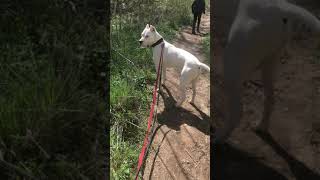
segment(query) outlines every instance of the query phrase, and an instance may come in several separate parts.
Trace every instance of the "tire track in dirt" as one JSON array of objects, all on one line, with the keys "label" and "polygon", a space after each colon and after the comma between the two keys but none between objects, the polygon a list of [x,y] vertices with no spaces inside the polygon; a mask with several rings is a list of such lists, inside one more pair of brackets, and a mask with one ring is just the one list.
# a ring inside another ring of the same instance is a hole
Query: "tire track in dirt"
[{"label": "tire track in dirt", "polygon": [[[210,138],[209,133],[210,103],[210,86],[209,73],[205,73],[201,75],[197,84],[197,94],[194,106],[189,103],[191,99],[192,91],[189,87],[187,94],[187,101],[183,103],[182,108],[177,108],[173,106],[178,95],[179,75],[174,69],[168,68],[166,84],[163,88],[163,94],[160,100],[158,110],[158,121],[161,127],[158,129],[152,144],[149,155],[147,159],[144,174],[144,179],[151,179],[155,180],[159,179],[200,180],[206,180],[210,179]],[[202,18],[200,29],[203,34],[199,35],[192,35],[191,26],[185,27],[177,34],[177,38],[173,42],[174,45],[188,51],[204,62],[205,58],[202,47],[202,43],[203,35],[208,34],[210,30],[210,12],[206,12]],[[206,60],[205,64],[209,64],[209,60]]]}]

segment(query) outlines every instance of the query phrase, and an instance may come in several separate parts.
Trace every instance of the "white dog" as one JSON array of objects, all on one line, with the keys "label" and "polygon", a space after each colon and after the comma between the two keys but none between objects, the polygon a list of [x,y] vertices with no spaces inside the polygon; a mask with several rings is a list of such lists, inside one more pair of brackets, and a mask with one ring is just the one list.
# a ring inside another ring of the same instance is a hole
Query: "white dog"
[{"label": "white dog", "polygon": [[206,71],[210,72],[210,68],[206,65],[198,60],[195,56],[188,52],[182,49],[176,47],[168,42],[163,40],[162,36],[157,32],[154,26],[147,24],[141,35],[141,39],[139,41],[141,47],[152,47],[153,53],[153,60],[156,67],[156,71],[158,70],[158,66],[160,58],[162,48],[161,44],[164,43],[163,52],[162,75],[162,84],[164,84],[166,79],[166,67],[173,67],[177,69],[180,73],[180,83],[179,87],[180,93],[180,100],[177,101],[176,106],[180,106],[185,101],[186,97],[186,89],[187,85],[192,84],[193,95],[192,98],[191,103],[195,104],[194,103],[195,98],[196,94],[196,83],[200,74],[202,69],[206,70]]},{"label": "white dog", "polygon": [[[271,114],[274,108],[274,75],[282,52],[285,49],[295,24],[306,25],[315,36],[314,37],[318,38],[320,34],[320,22],[318,18],[305,9],[285,0],[244,0],[230,1],[230,3],[239,3],[237,4],[229,4],[224,0],[217,0],[215,6],[218,11],[216,15],[216,27],[220,28],[230,17],[234,16],[230,29],[226,28],[223,33],[216,31],[222,34],[229,31],[226,46],[224,52],[223,63],[224,89],[226,96],[226,117],[224,122],[224,126],[217,128],[214,137],[214,143],[224,142],[231,134],[234,129],[239,126],[240,121],[242,114],[242,105],[241,101],[242,95],[242,83],[249,78],[256,69],[261,68],[261,77],[264,87],[264,108],[262,114],[262,118],[256,128],[258,132],[266,134],[269,130]],[[236,14],[229,9],[234,9],[235,5],[237,6]]]}]

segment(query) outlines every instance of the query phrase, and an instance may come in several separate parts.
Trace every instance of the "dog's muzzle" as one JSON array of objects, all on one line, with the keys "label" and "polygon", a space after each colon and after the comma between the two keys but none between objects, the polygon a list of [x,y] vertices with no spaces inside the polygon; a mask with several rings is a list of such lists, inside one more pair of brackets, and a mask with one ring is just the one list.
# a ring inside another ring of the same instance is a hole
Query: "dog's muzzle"
[{"label": "dog's muzzle", "polygon": [[144,41],[139,41],[140,45],[141,46],[143,42]]}]

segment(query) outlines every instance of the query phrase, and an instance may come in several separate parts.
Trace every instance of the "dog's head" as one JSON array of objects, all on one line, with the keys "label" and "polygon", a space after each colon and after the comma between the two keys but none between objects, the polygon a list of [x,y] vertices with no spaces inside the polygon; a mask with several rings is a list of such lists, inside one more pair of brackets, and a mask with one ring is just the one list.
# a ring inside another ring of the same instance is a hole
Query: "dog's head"
[{"label": "dog's head", "polygon": [[140,47],[149,47],[153,44],[157,42],[160,38],[162,38],[160,34],[157,32],[155,27],[151,25],[147,24],[145,28],[141,34],[141,37],[139,41],[140,45]]}]

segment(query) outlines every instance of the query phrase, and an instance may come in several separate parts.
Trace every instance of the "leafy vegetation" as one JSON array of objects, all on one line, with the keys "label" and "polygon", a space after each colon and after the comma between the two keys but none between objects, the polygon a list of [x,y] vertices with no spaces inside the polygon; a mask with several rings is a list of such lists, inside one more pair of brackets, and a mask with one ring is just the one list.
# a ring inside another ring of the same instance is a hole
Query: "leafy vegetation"
[{"label": "leafy vegetation", "polygon": [[105,24],[97,20],[100,16],[95,11],[99,5],[92,3],[97,1],[70,1],[56,0],[52,1],[44,0],[33,0],[24,2],[9,1],[1,3],[5,8],[1,13],[1,21],[0,48],[1,57],[0,64],[0,179],[84,179],[101,178],[104,174],[103,164],[105,159],[102,143],[106,138],[104,131],[104,125],[106,121],[106,109],[103,86],[105,81],[100,72],[105,72],[107,50],[105,46],[107,41]]},{"label": "leafy vegetation", "polygon": [[210,34],[207,35],[203,38],[202,43],[203,51],[205,55],[205,60],[207,61],[206,63],[210,64],[209,59],[210,61]]},{"label": "leafy vegetation", "polygon": [[[111,179],[132,179],[136,170],[137,160],[145,133],[147,119],[151,101],[153,84],[155,80],[155,71],[152,59],[152,53],[150,49],[141,49],[138,42],[141,33],[147,23],[154,25],[159,33],[163,35],[165,39],[169,41],[175,37],[177,31],[184,25],[191,25],[192,19],[191,5],[194,0],[161,0],[157,1],[125,0],[120,2],[115,0],[111,2],[112,11],[111,28],[111,45],[112,49],[111,58],[111,83],[110,88],[111,134],[110,138],[111,152]],[[209,39],[203,43],[209,43]]]}]

